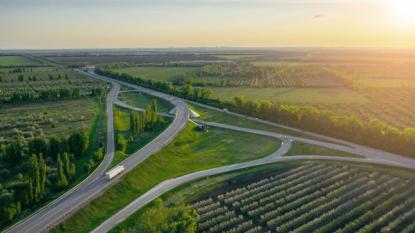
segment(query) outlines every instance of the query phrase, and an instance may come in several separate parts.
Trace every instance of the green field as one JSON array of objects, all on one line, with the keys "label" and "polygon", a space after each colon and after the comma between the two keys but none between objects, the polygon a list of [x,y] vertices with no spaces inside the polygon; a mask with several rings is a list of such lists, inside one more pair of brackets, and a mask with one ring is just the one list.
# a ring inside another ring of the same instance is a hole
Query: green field
[{"label": "green field", "polygon": [[164,113],[168,113],[174,106],[168,102],[164,100],[151,96],[147,95],[143,93],[135,92],[121,92],[119,95],[119,100],[120,100],[134,107],[142,108],[144,109],[150,104],[152,100],[156,99],[157,101],[158,112]]},{"label": "green field", "polygon": [[167,67],[161,66],[163,67],[131,67],[116,69],[114,69],[114,71],[122,73],[126,73],[131,75],[145,79],[148,79],[162,81],[172,81],[179,77],[180,77],[187,74],[194,73],[197,69],[198,68],[186,67]]},{"label": "green field", "polygon": [[122,135],[127,141],[126,152],[116,151],[112,164],[113,166],[125,159],[132,154],[137,151],[148,143],[155,138],[170,124],[171,120],[170,118],[164,118],[165,123],[163,128],[154,131],[148,132],[143,132],[139,134],[139,135],[135,137],[131,137],[130,127],[129,123],[131,110],[127,110],[120,107],[114,107],[114,119],[115,135],[115,139]]},{"label": "green field", "polygon": [[280,144],[278,141],[272,138],[265,137],[215,128],[210,128],[208,132],[201,132],[194,129],[194,127],[189,125],[168,146],[158,153],[152,156],[136,167],[130,172],[123,177],[121,181],[108,190],[100,197],[93,201],[87,206],[76,213],[65,222],[55,229],[53,232],[88,232],[110,216],[152,187],[164,180],[197,171],[220,166],[256,159],[270,154],[276,150]]},{"label": "green field", "polygon": [[36,66],[40,65],[38,62],[31,60],[21,56],[0,56],[0,67],[13,67],[32,66]]},{"label": "green field", "polygon": [[0,138],[9,139],[15,135],[17,129],[25,134],[55,136],[66,136],[73,132],[87,128],[93,123],[97,116],[97,112],[100,104],[103,104],[101,99],[85,98],[80,98],[82,99],[49,102],[17,104],[2,104],[0,107]]},{"label": "green field", "polygon": [[[231,226],[235,227],[244,221],[254,220],[243,232],[255,227],[255,225],[259,226],[256,232],[264,232],[269,229],[275,229],[274,222],[278,220],[287,225],[279,224],[283,227],[289,227],[288,222],[301,220],[297,226],[305,228],[312,218],[304,218],[310,213],[321,211],[330,204],[322,204],[309,211],[304,208],[317,204],[318,195],[328,195],[319,201],[334,204],[328,201],[335,194],[334,189],[340,194],[336,205],[347,203],[348,199],[341,196],[356,194],[355,202],[349,206],[349,211],[338,212],[338,215],[330,215],[338,219],[338,226],[329,221],[323,224],[308,226],[308,231],[314,231],[321,227],[320,232],[334,232],[333,229],[338,228],[351,229],[354,223],[355,229],[363,228],[388,230],[387,225],[396,231],[411,226],[414,215],[412,210],[415,205],[415,199],[409,196],[410,191],[405,191],[405,194],[395,198],[389,193],[396,189],[400,189],[404,192],[405,188],[412,189],[411,185],[415,178],[412,172],[405,170],[393,168],[358,164],[354,163],[293,161],[261,166],[232,172],[204,178],[182,185],[160,197],[164,202],[164,213],[158,213],[154,201],[138,211],[109,232],[141,232],[143,226],[150,225],[157,227],[158,219],[173,209],[185,205],[195,205],[194,209],[200,209],[201,200],[205,201],[204,205],[220,202],[219,206],[210,209],[199,216],[199,227],[203,227],[203,219],[212,220],[211,228],[215,224],[214,219],[222,214],[219,209],[225,206],[230,210],[234,210],[242,215],[242,219]],[[379,177],[379,173],[391,179],[396,179],[397,182],[386,181],[385,185]],[[374,198],[369,204],[361,200],[359,196],[363,196],[367,198],[370,193]],[[371,189],[364,183],[365,179],[380,187]],[[210,210],[220,211],[209,218],[204,218]],[[329,217],[324,212],[314,217],[316,219]],[[405,215],[392,215],[388,213],[392,210]],[[349,182],[354,182],[355,190],[345,188],[351,186]],[[279,211],[277,215],[270,215],[277,207]],[[226,223],[223,230],[230,230],[230,226]],[[330,174],[337,172],[338,176],[330,177]],[[259,192],[249,190],[254,188],[260,188]],[[375,222],[373,216],[379,216],[379,220]],[[246,195],[239,198],[236,195],[246,193]],[[314,185],[302,185],[312,181]],[[285,194],[282,199],[278,200],[280,194]],[[223,223],[230,218],[226,218],[218,223]],[[366,210],[370,210],[371,214],[364,214]],[[234,202],[230,198],[238,198]],[[270,219],[266,221],[260,221],[265,218]],[[235,194],[227,193],[233,190]],[[379,208],[376,203],[383,205]],[[204,230],[199,228],[198,233]],[[403,201],[400,205],[399,198]],[[286,191],[280,191],[286,187]],[[376,197],[376,193],[381,196]],[[391,206],[388,210],[386,206]],[[382,220],[381,216],[386,216]]]},{"label": "green field", "polygon": [[216,88],[212,88],[214,98],[229,100],[236,96],[243,96],[248,99],[259,100],[269,100],[275,103],[300,104],[347,104],[351,103],[358,104],[367,103],[368,101],[366,97],[355,91],[344,88],[247,88],[243,87],[231,88],[225,88],[220,87]]}]

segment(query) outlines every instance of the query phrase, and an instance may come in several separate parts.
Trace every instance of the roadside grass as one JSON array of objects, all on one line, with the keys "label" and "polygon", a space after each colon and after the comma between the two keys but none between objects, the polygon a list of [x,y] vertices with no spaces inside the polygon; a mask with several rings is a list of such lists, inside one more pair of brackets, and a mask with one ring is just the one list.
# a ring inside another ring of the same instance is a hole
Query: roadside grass
[{"label": "roadside grass", "polygon": [[210,89],[213,91],[213,97],[218,99],[229,100],[236,96],[243,96],[247,99],[258,100],[269,100],[275,103],[300,104],[362,104],[370,102],[365,96],[355,91],[348,88],[271,88],[240,87],[215,87]]},{"label": "roadside grass", "polygon": [[0,67],[13,67],[32,66],[36,66],[41,65],[41,64],[35,61],[29,59],[22,56],[0,56]]},{"label": "roadside grass", "polygon": [[306,155],[314,155],[335,156],[346,157],[357,158],[364,158],[364,156],[359,155],[342,151],[332,149],[310,144],[294,141],[290,149],[284,156]]},{"label": "roadside grass", "polygon": [[158,112],[164,113],[168,113],[174,106],[168,102],[164,100],[148,95],[138,92],[134,91],[132,92],[121,92],[119,95],[119,99],[124,102],[132,106],[145,109],[153,100],[157,101]]},{"label": "roadside grass", "polygon": [[195,72],[198,68],[192,67],[167,67],[163,66],[157,67],[158,66],[150,67],[141,67],[137,66],[139,67],[131,67],[116,69],[113,70],[117,72],[125,73],[138,77],[145,79],[148,79],[162,81],[172,81],[176,78],[182,75]]},{"label": "roadside grass", "polygon": [[165,122],[164,127],[154,131],[148,132],[144,132],[135,137],[131,137],[129,125],[129,117],[131,111],[120,107],[114,107],[114,120],[115,138],[118,138],[118,136],[123,136],[127,141],[127,146],[125,152],[122,152],[118,150],[115,152],[114,159],[111,164],[111,167],[114,166],[125,159],[144,146],[159,135],[163,131],[169,126],[171,122],[171,118],[163,118]]},{"label": "roadside grass", "polygon": [[188,125],[170,144],[161,151],[150,157],[127,174],[117,183],[88,205],[76,213],[51,232],[89,232],[109,217],[154,186],[159,183],[167,179],[184,175],[193,172],[206,169],[260,158],[268,155],[278,149],[280,142],[272,138],[217,128],[210,128],[208,132],[197,131],[192,125]]}]

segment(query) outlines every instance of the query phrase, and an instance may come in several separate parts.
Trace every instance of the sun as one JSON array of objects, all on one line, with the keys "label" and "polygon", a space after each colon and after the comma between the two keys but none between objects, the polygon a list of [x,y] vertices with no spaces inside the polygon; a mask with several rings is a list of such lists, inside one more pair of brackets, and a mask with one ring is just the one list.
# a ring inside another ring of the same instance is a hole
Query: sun
[{"label": "sun", "polygon": [[387,3],[392,11],[399,22],[400,23],[405,24],[409,26],[415,26],[415,1],[413,0],[387,0]]}]

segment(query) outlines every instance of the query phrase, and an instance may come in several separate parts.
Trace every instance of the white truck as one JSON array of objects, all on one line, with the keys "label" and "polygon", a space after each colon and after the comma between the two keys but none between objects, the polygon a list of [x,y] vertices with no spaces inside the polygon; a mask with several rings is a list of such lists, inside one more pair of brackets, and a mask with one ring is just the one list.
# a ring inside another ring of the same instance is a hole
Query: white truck
[{"label": "white truck", "polygon": [[112,179],[121,173],[125,170],[124,167],[125,166],[120,165],[115,167],[109,171],[105,173],[105,175],[107,179],[107,180],[111,180]]}]

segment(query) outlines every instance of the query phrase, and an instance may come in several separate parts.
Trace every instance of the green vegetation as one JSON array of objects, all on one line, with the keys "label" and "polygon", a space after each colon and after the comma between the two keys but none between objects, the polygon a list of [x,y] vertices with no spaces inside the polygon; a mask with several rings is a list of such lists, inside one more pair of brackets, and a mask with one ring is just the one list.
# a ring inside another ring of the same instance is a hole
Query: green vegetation
[{"label": "green vegetation", "polygon": [[76,175],[80,176],[91,171],[84,167],[77,167],[75,161],[83,157],[87,156],[89,145],[89,138],[87,132],[74,132],[67,138],[58,138],[52,137],[48,138],[40,137],[35,137],[28,139],[18,135],[15,141],[8,144],[0,146],[0,171],[2,175],[1,181],[0,200],[1,205],[0,212],[1,219],[0,224],[2,227],[12,222],[31,210],[35,209],[51,199],[57,193],[67,188],[70,183]]},{"label": "green vegetation", "polygon": [[[249,184],[237,188],[213,192],[214,194],[193,203],[193,207],[199,214],[198,231],[218,229],[224,231],[235,228],[245,231],[255,229],[255,232],[271,230],[278,232],[298,231],[303,232],[334,232],[338,230],[344,232],[366,232],[370,230],[377,232],[393,229],[394,233],[410,225],[415,205],[415,198],[411,194],[414,190],[413,179],[404,179],[389,173],[385,174],[356,167],[351,164],[307,164],[284,172],[258,179]],[[400,214],[409,213],[404,217],[400,217]],[[219,218],[222,221],[214,221]],[[397,214],[391,214],[391,211]]]},{"label": "green vegetation", "polygon": [[105,85],[85,77],[67,69],[52,67],[39,67],[41,64],[19,56],[0,57],[0,67],[10,67],[0,69],[0,206],[0,227],[3,228],[32,213],[80,182],[95,168],[102,159],[104,154],[103,147],[105,140]]},{"label": "green vegetation", "polygon": [[[140,130],[136,129],[132,130],[131,125],[137,125],[136,123],[138,119],[142,115],[120,107],[114,107],[114,118],[115,136],[117,139],[117,148],[112,165],[116,165],[117,164],[135,152],[155,138],[170,124],[171,119],[167,118],[158,118],[158,124],[156,121],[157,127],[150,129],[148,125],[146,130],[144,126],[150,124],[143,121],[140,123],[141,127]],[[133,124],[130,124],[132,120]]]},{"label": "green vegetation", "polygon": [[243,96],[247,99],[252,100],[268,100],[274,103],[295,104],[333,104],[331,105],[340,104],[363,104],[368,103],[368,99],[363,95],[355,91],[345,88],[252,88],[246,87],[230,88],[216,87],[211,89],[213,92],[213,97],[224,100],[230,100],[235,97],[239,96]]},{"label": "green vegetation", "polygon": [[30,67],[42,65],[37,62],[29,59],[22,56],[0,56],[0,67],[21,67],[23,66]]},{"label": "green vegetation", "polygon": [[150,208],[143,212],[140,217],[140,221],[134,225],[134,229],[128,229],[132,232],[144,232],[148,233],[152,232],[165,233],[194,233],[197,228],[197,215],[195,211],[186,206],[178,206],[170,208],[166,208],[162,200],[157,198],[152,204]]},{"label": "green vegetation", "polygon": [[101,69],[97,69],[100,74],[127,81],[172,94],[188,99],[196,101],[222,108],[227,108],[232,111],[260,118],[282,124],[346,140],[392,152],[412,157],[415,156],[415,148],[412,146],[415,142],[415,128],[398,129],[376,118],[362,119],[355,115],[347,114],[337,114],[332,111],[323,110],[309,105],[291,105],[275,104],[268,100],[257,101],[250,99],[246,100],[242,97],[235,97],[232,101],[228,101],[211,97],[211,89],[195,88],[189,83],[179,88],[174,87],[171,83],[147,81],[125,74],[115,73],[109,70]]},{"label": "green vegetation", "polygon": [[[275,224],[281,223],[281,227],[293,226],[307,228],[307,231],[334,232],[336,228],[348,229],[353,226],[357,229],[349,229],[352,233],[360,230],[375,229],[375,232],[387,232],[390,227],[395,232],[411,226],[411,222],[415,216],[412,210],[415,206],[415,201],[407,189],[412,189],[415,178],[413,172],[402,169],[351,163],[327,162],[302,162],[298,161],[278,163],[240,170],[201,179],[180,186],[160,197],[164,200],[164,211],[174,210],[177,206],[192,205],[199,213],[197,233],[220,223],[225,231],[233,227],[244,227],[244,232],[255,227],[258,232],[263,232],[269,229],[275,230]],[[149,212],[156,212],[154,200],[114,228],[110,232],[135,232],[138,226],[147,222],[142,216]],[[318,213],[330,208],[333,205],[343,206],[327,213]],[[396,189],[406,192],[398,198],[394,197]],[[231,220],[232,216],[236,217],[235,224],[222,224]],[[372,202],[365,202],[362,197],[369,198],[373,197]],[[231,214],[231,210],[241,215],[243,219]],[[392,209],[400,214],[394,215],[388,214]],[[335,197],[340,198],[334,202],[326,199]],[[349,203],[353,196],[357,197],[356,202]],[[319,202],[324,202],[323,208],[318,208]],[[373,216],[378,216],[381,221],[377,221]],[[313,219],[319,219],[314,222],[319,224],[311,224]],[[370,217],[365,213],[371,212]],[[221,217],[219,222],[214,220]],[[325,218],[329,221],[320,221]]]},{"label": "green vegetation", "polygon": [[76,213],[64,223],[58,227],[52,232],[87,232],[91,230],[107,218],[155,185],[167,179],[210,168],[256,159],[268,155],[277,150],[279,143],[274,139],[250,134],[242,133],[216,128],[210,128],[208,132],[197,131],[192,126],[188,126],[168,146],[158,153],[150,157],[124,176],[121,181],[108,190],[100,197],[93,201],[87,206]]},{"label": "green vegetation", "polygon": [[87,96],[99,96],[103,94],[104,90],[104,84],[88,78],[70,70],[59,68],[50,67],[34,68],[20,67],[22,68],[6,69],[0,69],[0,102],[23,102],[44,101],[68,99],[75,99]]},{"label": "green vegetation", "polygon": [[358,155],[346,152],[336,150],[319,146],[315,145],[313,145],[295,141],[295,142],[292,143],[292,147],[290,149],[284,156],[303,155],[316,155],[335,156],[348,157],[359,158],[363,158],[363,156]]},{"label": "green vegetation", "polygon": [[13,138],[16,134],[20,133],[26,137],[46,135],[54,135],[59,137],[67,135],[74,131],[79,131],[85,129],[93,123],[99,115],[105,101],[101,98],[80,98],[82,99],[49,102],[35,103],[3,104],[0,108],[0,137],[3,141],[7,141]]},{"label": "green vegetation", "polygon": [[126,73],[130,75],[137,76],[143,79],[147,79],[159,81],[172,81],[179,77],[181,77],[187,74],[189,74],[194,73],[197,69],[198,68],[186,67],[170,67],[160,66],[157,66],[153,67],[128,67],[124,68],[114,69],[115,72]]},{"label": "green vegetation", "polygon": [[168,113],[173,107],[173,105],[167,101],[150,96],[143,93],[139,93],[139,92],[134,91],[132,92],[124,92],[120,93],[119,98],[122,101],[134,107],[136,107],[144,109],[150,104],[152,100],[156,99],[158,104],[158,112],[164,113]]}]

